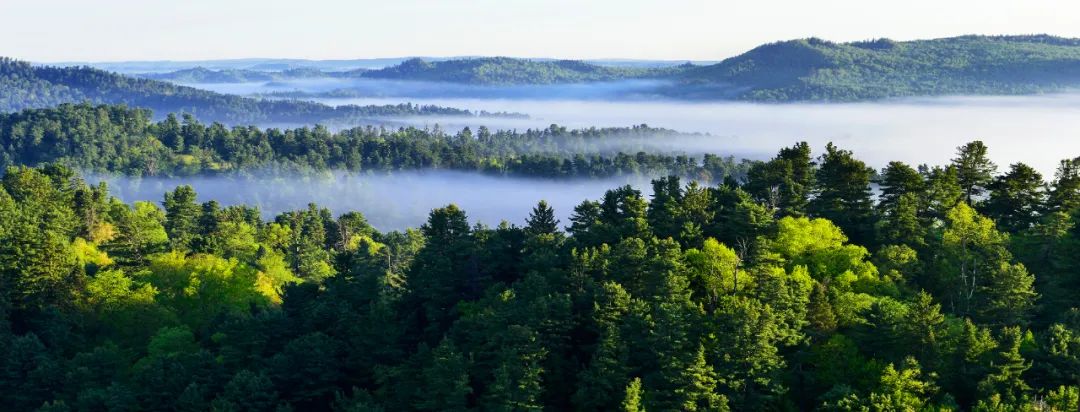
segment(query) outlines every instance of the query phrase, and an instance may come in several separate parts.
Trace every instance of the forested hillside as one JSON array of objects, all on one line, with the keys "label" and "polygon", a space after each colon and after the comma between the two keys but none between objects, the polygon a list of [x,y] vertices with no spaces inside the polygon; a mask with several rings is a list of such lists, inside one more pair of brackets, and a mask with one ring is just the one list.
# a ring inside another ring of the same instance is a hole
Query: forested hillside
[{"label": "forested hillside", "polygon": [[[161,113],[182,112],[192,114],[204,121],[218,121],[233,124],[247,124],[257,122],[343,122],[385,117],[417,115],[470,116],[475,114],[465,110],[445,107],[404,104],[379,106],[343,106],[333,107],[311,102],[284,100],[262,100],[216,93],[154,80],[136,78],[85,67],[38,67],[16,60],[0,57],[0,113],[32,108],[43,108],[65,103],[125,104],[134,107],[148,108]],[[483,113],[487,115],[520,115],[500,113]]]},{"label": "forested hillside", "polygon": [[1049,36],[964,36],[952,38],[899,42],[886,39],[852,43],[835,43],[814,38],[767,44],[717,64],[693,69],[680,76],[680,84],[670,93],[695,98],[731,98],[762,101],[793,101],[808,100],[847,101],[909,96],[925,96],[955,94],[1025,94],[1059,91],[1080,86],[1080,39],[1068,39]]},{"label": "forested hillside", "polygon": [[675,98],[715,100],[731,99],[772,102],[808,101],[856,101],[899,97],[962,94],[993,95],[1029,94],[1062,91],[1080,87],[1080,40],[1041,35],[1037,36],[972,36],[900,42],[886,39],[849,43],[836,43],[814,38],[786,41],[763,45],[743,54],[712,65],[685,65],[653,69],[608,67],[577,61],[536,61],[506,58],[478,58],[431,62],[415,59],[388,68],[362,73],[365,77],[495,85],[573,83],[635,79],[650,79],[667,82],[667,86],[658,86],[654,94]]},{"label": "forested hillside", "polygon": [[581,61],[569,60],[545,61],[499,57],[448,60],[442,61],[426,61],[422,59],[411,59],[391,67],[363,72],[363,77],[406,80],[433,81],[489,85],[550,84],[622,80],[636,78],[651,78],[667,76],[683,70],[686,66],[659,68],[645,68],[602,66]]},{"label": "forested hillside", "polygon": [[629,187],[613,188],[600,199],[581,202],[568,221],[558,222],[547,204],[538,204],[525,225],[473,226],[466,212],[452,205],[434,210],[420,229],[379,234],[358,211],[328,211],[316,205],[263,221],[258,210],[201,199],[187,186],[164,194],[162,203],[123,204],[62,166],[9,167],[0,183],[0,385],[5,410],[318,411],[576,410],[1077,411],[1080,377],[1080,159],[1065,160],[1050,182],[1022,163],[999,168],[987,160],[987,147],[974,141],[960,148],[951,164],[916,168],[896,161],[880,172],[881,197],[871,197],[872,170],[850,153],[831,145],[816,159],[806,144],[797,144],[752,167],[742,181],[707,186],[670,177],[655,180],[649,198]]},{"label": "forested hillside", "polygon": [[[295,68],[278,71],[264,71],[240,69],[232,69],[212,70],[201,67],[196,67],[163,73],[147,73],[135,75],[143,78],[181,83],[229,83],[262,82],[292,79],[328,77],[328,74],[317,69]],[[352,73],[362,73],[362,69]]]},{"label": "forested hillside", "polygon": [[522,131],[491,131],[481,126],[475,134],[467,128],[453,135],[437,130],[411,128],[391,129],[367,127],[332,133],[322,127],[283,130],[248,127],[228,128],[219,123],[204,124],[191,117],[168,115],[165,120],[154,123],[148,110],[103,105],[99,106],[65,104],[53,109],[38,109],[0,115],[0,166],[57,163],[88,172],[120,173],[132,176],[189,175],[240,172],[349,170],[354,172],[429,169],[446,169],[540,177],[602,177],[631,174],[650,175],[676,174],[708,182],[745,174],[747,163],[710,155],[697,159],[685,155],[653,150],[671,139],[706,139],[710,136],[682,134],[671,130],[641,127],[568,130],[560,126]]}]

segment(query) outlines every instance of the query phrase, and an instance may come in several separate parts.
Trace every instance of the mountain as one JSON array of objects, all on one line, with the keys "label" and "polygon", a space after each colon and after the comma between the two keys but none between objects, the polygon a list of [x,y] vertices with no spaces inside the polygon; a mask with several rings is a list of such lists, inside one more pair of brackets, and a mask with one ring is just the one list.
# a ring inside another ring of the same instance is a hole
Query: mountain
[{"label": "mountain", "polygon": [[838,43],[812,38],[767,44],[714,65],[693,68],[679,75],[675,85],[665,92],[678,97],[711,99],[724,98],[759,101],[852,101],[896,97],[959,94],[1027,94],[1057,91],[1080,86],[1080,39],[1069,39],[1043,35],[1028,36],[970,36],[901,42],[884,39],[864,42]]},{"label": "mountain", "polygon": [[306,68],[289,69],[275,72],[240,69],[233,69],[213,70],[202,67],[197,67],[164,73],[147,73],[134,75],[137,77],[181,83],[229,83],[262,82],[299,78],[324,77],[324,73],[316,69]]},{"label": "mountain", "polygon": [[417,58],[408,60],[398,65],[363,73],[364,77],[385,79],[445,82],[485,85],[506,85],[580,83],[602,81],[611,81],[636,78],[651,78],[666,77],[691,67],[687,65],[671,67],[653,68],[603,66],[582,61],[570,60],[548,61],[500,57],[487,57],[438,61],[430,61]]},{"label": "mountain", "polygon": [[[244,124],[260,122],[301,123],[328,122],[346,122],[380,117],[418,115],[470,116],[475,114],[467,110],[435,106],[420,106],[408,104],[373,106],[359,106],[351,105],[334,107],[312,102],[285,100],[263,100],[217,93],[155,80],[135,78],[87,67],[43,67],[7,58],[0,58],[0,112],[9,112],[32,108],[52,107],[64,103],[89,102],[103,104],[119,104],[150,109],[160,114],[180,112],[189,113],[204,121],[215,121],[233,124]],[[516,114],[486,113],[485,115],[521,115]]]},{"label": "mountain", "polygon": [[767,44],[715,64],[703,65],[687,64],[663,67],[604,66],[584,61],[550,61],[504,58],[483,58],[434,61],[412,59],[395,66],[363,73],[364,77],[490,85],[547,84],[644,79],[669,80],[669,84],[658,89],[656,94],[677,98],[719,100],[727,99],[776,102],[795,101],[856,101],[898,97],[961,94],[1028,94],[1060,91],[1080,85],[1080,40],[1043,35],[1026,36],[970,36],[901,42],[885,39],[861,42],[839,43],[813,38]]}]

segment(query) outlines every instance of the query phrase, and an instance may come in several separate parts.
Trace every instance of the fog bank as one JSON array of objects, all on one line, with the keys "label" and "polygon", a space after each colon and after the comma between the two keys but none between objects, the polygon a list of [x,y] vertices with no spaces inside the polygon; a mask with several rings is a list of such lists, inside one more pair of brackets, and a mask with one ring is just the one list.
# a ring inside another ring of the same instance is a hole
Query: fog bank
[{"label": "fog bank", "polygon": [[[829,141],[852,151],[861,159],[878,168],[895,159],[911,163],[944,164],[954,156],[956,147],[973,140],[983,140],[989,146],[991,158],[1003,169],[1009,164],[1021,161],[1031,165],[1050,177],[1060,159],[1080,156],[1080,94],[1013,97],[960,97],[928,98],[871,103],[833,104],[760,104],[735,102],[703,103],[660,101],[614,102],[609,101],[482,99],[417,99],[414,103],[444,105],[463,108],[530,113],[530,119],[463,119],[439,125],[446,128],[485,125],[492,129],[539,128],[555,123],[573,128],[634,125],[642,123],[687,132],[710,133],[710,138],[672,139],[670,150],[692,153],[711,153],[756,159],[770,158],[780,148],[801,140],[808,141],[819,154]],[[319,99],[326,104],[379,104],[399,101],[392,99],[368,98],[364,99]],[[413,118],[417,126],[433,126],[437,118]]]},{"label": "fog bank", "polygon": [[225,206],[239,204],[259,206],[265,218],[270,219],[282,212],[305,208],[312,202],[331,209],[337,215],[350,211],[361,211],[373,226],[382,231],[418,227],[425,222],[431,209],[454,203],[464,210],[472,223],[480,222],[494,226],[504,220],[522,226],[531,210],[541,199],[550,203],[564,226],[569,224],[568,218],[573,208],[584,200],[599,199],[605,191],[626,184],[631,184],[648,195],[648,179],[631,177],[589,180],[555,180],[493,176],[476,173],[449,171],[411,171],[388,174],[355,174],[336,172],[318,176],[302,176],[133,178],[114,176],[88,175],[89,182],[106,181],[113,195],[126,202],[150,201],[161,205],[165,193],[180,185],[192,185],[197,192],[199,202],[215,200]]}]

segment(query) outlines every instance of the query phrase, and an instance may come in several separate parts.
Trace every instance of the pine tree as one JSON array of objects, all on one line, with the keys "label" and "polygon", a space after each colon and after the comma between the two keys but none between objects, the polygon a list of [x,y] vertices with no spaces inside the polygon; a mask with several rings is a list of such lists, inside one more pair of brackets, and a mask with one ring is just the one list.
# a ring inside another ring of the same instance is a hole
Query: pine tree
[{"label": "pine tree", "polygon": [[997,395],[1007,404],[1018,405],[1027,399],[1027,394],[1031,391],[1031,387],[1024,381],[1021,375],[1030,368],[1031,364],[1024,359],[1020,353],[1021,333],[1019,327],[1007,327],[1002,329],[997,353],[992,364],[992,372],[978,384],[978,389],[981,396],[985,398]]},{"label": "pine tree", "polygon": [[1080,157],[1077,158],[1067,159],[1061,161],[1055,173],[1055,178],[1052,184],[1048,197],[1048,205],[1051,210],[1069,213],[1080,206]]},{"label": "pine tree", "polygon": [[811,332],[818,337],[825,337],[831,334],[837,328],[837,321],[825,287],[822,283],[815,282],[814,287],[807,306],[807,322]]},{"label": "pine tree", "polygon": [[816,174],[815,196],[809,203],[808,210],[813,216],[832,220],[855,244],[870,245],[873,241],[874,216],[870,190],[870,180],[874,173],[873,169],[856,159],[850,151],[840,150],[830,143],[820,158],[820,166]]},{"label": "pine tree", "polygon": [[973,141],[957,148],[957,157],[951,161],[957,172],[957,180],[964,194],[964,198],[969,205],[973,205],[979,196],[981,196],[992,181],[997,166],[990,161],[987,154],[988,150],[984,143],[980,141]]},{"label": "pine tree", "polygon": [[554,234],[559,233],[558,223],[560,222],[556,219],[554,210],[549,205],[546,201],[542,200],[533,209],[527,221],[525,229],[526,233],[531,236],[537,236],[545,234]]},{"label": "pine tree", "polygon": [[625,396],[621,405],[621,410],[624,412],[647,412],[642,403],[643,392],[640,378],[635,378],[625,387]]},{"label": "pine tree", "polygon": [[198,235],[199,221],[201,214],[201,209],[196,202],[196,193],[190,185],[178,186],[174,191],[165,194],[164,206],[166,214],[165,230],[169,237],[172,249],[179,251],[189,251]]},{"label": "pine tree", "polygon": [[987,216],[995,220],[1000,229],[1014,233],[1028,229],[1036,224],[1046,205],[1046,190],[1042,175],[1029,166],[1022,163],[1011,164],[1009,172],[994,179],[989,186],[989,197],[982,207]]},{"label": "pine tree", "polygon": [[463,356],[449,339],[445,339],[431,352],[431,360],[424,368],[421,374],[422,385],[419,389],[418,400],[415,406],[417,410],[434,411],[463,411],[467,409],[467,397],[472,393],[467,372],[467,362]]}]

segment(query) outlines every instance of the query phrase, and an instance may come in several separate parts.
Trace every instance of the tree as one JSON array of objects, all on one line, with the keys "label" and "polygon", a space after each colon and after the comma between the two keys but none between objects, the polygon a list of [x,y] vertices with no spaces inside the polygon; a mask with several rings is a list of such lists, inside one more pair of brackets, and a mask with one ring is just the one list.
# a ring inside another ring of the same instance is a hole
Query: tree
[{"label": "tree", "polygon": [[916,199],[925,194],[926,189],[926,185],[925,177],[917,170],[902,162],[892,161],[882,170],[880,179],[878,181],[881,192],[879,196],[879,208],[883,210],[892,210],[896,208],[896,204],[902,196],[909,195],[913,195]]},{"label": "tree", "polygon": [[659,238],[671,238],[678,239],[681,231],[684,218],[681,206],[684,194],[679,178],[674,175],[652,180],[653,194],[648,206],[647,215],[649,226]]},{"label": "tree", "polygon": [[163,204],[166,212],[165,230],[169,237],[172,248],[179,251],[189,251],[196,239],[202,210],[196,202],[196,194],[192,186],[184,185],[178,187],[172,192],[166,193]]},{"label": "tree", "polygon": [[745,190],[758,201],[763,202],[782,216],[801,216],[806,213],[807,204],[814,181],[814,169],[815,165],[812,160],[810,146],[805,142],[801,142],[789,148],[782,148],[777,156],[768,162],[754,164],[748,172]]},{"label": "tree", "polygon": [[1050,189],[1048,196],[1048,205],[1051,210],[1064,212],[1068,213],[1080,206],[1080,157],[1077,158],[1067,159],[1061,161],[1055,173],[1055,177]]},{"label": "tree", "polygon": [[128,254],[133,261],[140,262],[149,254],[162,250],[169,240],[164,225],[166,221],[166,216],[155,204],[148,202],[135,202],[132,210],[124,208],[125,214],[122,220],[120,242],[123,246],[123,252]]},{"label": "tree", "polygon": [[982,207],[986,215],[995,220],[999,228],[1012,233],[1016,233],[1028,229],[1037,223],[1046,205],[1046,195],[1045,184],[1040,173],[1023,163],[1012,164],[1009,172],[996,178],[989,185],[989,197]]},{"label": "tree", "polygon": [[412,301],[420,311],[425,340],[432,344],[440,340],[456,317],[453,308],[459,301],[476,299],[481,293],[485,280],[480,278],[474,259],[474,243],[465,213],[454,204],[431,211],[427,223],[420,228],[427,240],[423,248],[418,252],[407,278]]},{"label": "tree", "polygon": [[1020,376],[1032,366],[1020,355],[1021,333],[1019,327],[1007,327],[1002,329],[997,353],[990,374],[978,384],[978,389],[981,396],[985,398],[989,398],[994,395],[1000,396],[1003,402],[1007,404],[1018,405],[1027,399],[1027,394],[1031,389]]},{"label": "tree", "polygon": [[466,359],[455,347],[451,341],[445,339],[431,352],[431,360],[421,373],[422,386],[420,388],[419,399],[415,406],[419,410],[442,411],[465,411],[467,406],[467,398],[472,392],[469,382]]},{"label": "tree", "polygon": [[558,227],[559,221],[555,216],[555,212],[546,201],[542,200],[533,209],[528,219],[525,230],[528,235],[533,236],[538,236],[544,234],[549,234],[553,235],[560,232]]},{"label": "tree", "polygon": [[645,412],[646,410],[642,404],[643,392],[640,378],[634,378],[626,387],[625,392],[625,396],[621,405],[622,412]]},{"label": "tree", "polygon": [[973,205],[979,196],[983,194],[987,187],[991,183],[997,167],[988,157],[988,149],[982,141],[973,141],[957,148],[957,157],[951,161],[957,172],[957,181],[963,191],[964,198],[969,205]]},{"label": "tree", "polygon": [[[876,411],[915,411],[922,410],[929,405],[929,399],[937,392],[933,382],[924,380],[919,364],[912,358],[906,358],[901,369],[897,370],[892,363],[887,365],[882,373],[879,387],[870,395],[869,402],[870,409]],[[929,378],[933,378],[932,374]]]},{"label": "tree", "polygon": [[820,158],[820,166],[816,174],[815,196],[809,203],[808,210],[812,215],[830,220],[842,229],[856,244],[869,245],[873,240],[873,204],[870,197],[870,180],[875,171],[862,162],[855,159],[850,151],[840,150],[830,143]]},{"label": "tree", "polygon": [[1036,297],[1032,287],[1033,279],[1023,266],[1010,263],[1012,257],[1007,248],[1008,236],[995,230],[993,221],[980,215],[965,204],[960,204],[948,213],[946,225],[942,234],[936,278],[927,285],[938,292],[938,296],[951,304],[955,313],[975,316],[978,320],[998,324],[1015,324],[1024,320]]},{"label": "tree", "polygon": [[273,409],[278,404],[278,394],[268,376],[261,373],[255,373],[248,370],[241,370],[233,376],[231,380],[226,384],[222,392],[212,403],[213,409],[217,411],[227,411],[248,412],[265,411]]}]

